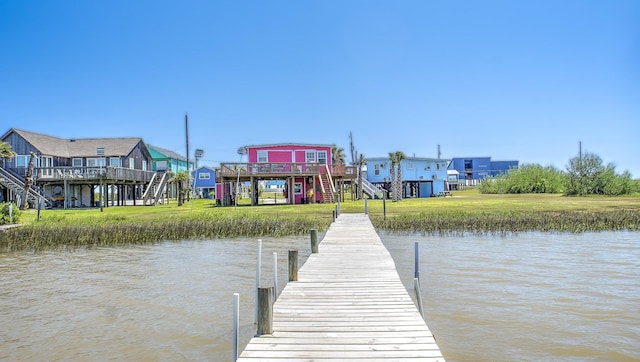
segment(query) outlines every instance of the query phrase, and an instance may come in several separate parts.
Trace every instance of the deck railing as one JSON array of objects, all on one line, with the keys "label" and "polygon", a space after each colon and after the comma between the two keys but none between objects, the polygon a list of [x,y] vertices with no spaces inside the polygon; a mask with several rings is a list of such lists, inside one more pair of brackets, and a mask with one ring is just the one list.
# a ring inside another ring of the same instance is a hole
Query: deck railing
[{"label": "deck railing", "polygon": [[101,177],[106,180],[146,182],[150,181],[154,174],[154,172],[119,167],[108,166],[104,167],[42,167],[36,168],[37,181],[48,180],[52,181],[61,180],[73,180],[77,181],[88,180],[100,180]]},{"label": "deck railing", "polygon": [[[221,163],[217,175],[221,177],[277,176],[277,175],[288,176],[295,174],[299,174],[304,176],[311,175],[316,175],[324,171],[325,164],[313,163]],[[332,177],[338,177],[355,178],[357,166],[350,166],[341,165],[337,166],[328,166],[330,170]]]}]

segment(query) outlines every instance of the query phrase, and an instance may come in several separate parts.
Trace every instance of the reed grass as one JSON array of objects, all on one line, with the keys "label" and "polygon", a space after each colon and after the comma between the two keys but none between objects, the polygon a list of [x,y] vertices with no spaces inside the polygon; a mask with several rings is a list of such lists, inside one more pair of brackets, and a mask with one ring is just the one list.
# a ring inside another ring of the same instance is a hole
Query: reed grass
[{"label": "reed grass", "polygon": [[47,222],[30,224],[17,228],[13,228],[0,233],[0,251],[6,251],[67,249],[130,245],[194,239],[206,239],[248,237],[278,237],[290,235],[299,235],[307,233],[312,229],[326,229],[331,221],[307,217],[272,218],[260,216],[234,216],[230,217],[209,215],[195,215],[184,217],[177,217],[170,220],[155,220],[144,222],[124,221],[111,219],[104,222],[94,224]]},{"label": "reed grass", "polygon": [[[28,210],[23,215],[23,226],[0,232],[0,251],[38,250],[127,245],[193,239],[206,239],[248,237],[253,238],[308,234],[311,229],[326,230],[332,222],[332,214],[338,207],[334,204],[288,205],[216,207],[212,200],[195,200],[180,207],[174,202],[167,205],[107,207],[101,212],[97,209],[45,210],[37,222],[35,210]],[[394,233],[455,234],[467,232],[480,233],[502,233],[533,231],[580,232],[614,230],[640,230],[640,197],[566,197],[559,195],[483,195],[473,190],[454,193],[454,197],[421,199],[407,199],[397,202],[370,200],[366,202],[368,214],[375,228],[381,231]],[[339,208],[342,213],[363,213],[366,201],[342,201]]]}]

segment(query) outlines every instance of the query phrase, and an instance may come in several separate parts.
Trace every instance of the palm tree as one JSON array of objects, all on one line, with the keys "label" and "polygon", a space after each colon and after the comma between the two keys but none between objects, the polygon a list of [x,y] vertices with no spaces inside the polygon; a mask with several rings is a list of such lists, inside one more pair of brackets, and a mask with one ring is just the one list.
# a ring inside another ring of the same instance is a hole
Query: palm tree
[{"label": "palm tree", "polygon": [[403,197],[402,176],[402,166],[401,162],[406,159],[406,155],[401,151],[396,151],[396,160],[398,165],[397,166],[397,175],[396,179],[397,185],[397,200],[401,200]]},{"label": "palm tree", "polygon": [[190,175],[188,171],[184,170],[177,173],[173,176],[172,182],[177,182],[178,194],[178,207],[183,205],[186,192],[189,188]]},{"label": "palm tree", "polygon": [[396,166],[398,162],[397,159],[397,153],[393,152],[389,152],[389,159],[391,163],[390,171],[391,183],[392,201],[397,201],[396,182]]},{"label": "palm tree", "polygon": [[8,143],[3,141],[0,141],[0,166],[4,166],[4,161],[8,161],[9,160],[16,155],[16,154]]},{"label": "palm tree", "polygon": [[333,147],[332,150],[332,164],[335,165],[345,165],[346,161],[345,160],[345,156],[344,149],[340,147]]},{"label": "palm tree", "polygon": [[23,192],[23,196],[21,201],[20,210],[26,210],[28,204],[27,200],[28,196],[33,180],[33,175],[35,155],[34,152],[30,152],[30,158],[27,169],[25,179]]},{"label": "palm tree", "polygon": [[358,198],[361,199],[363,198],[363,189],[362,185],[363,181],[362,182],[363,177],[362,172],[362,168],[366,163],[366,159],[364,155],[360,153],[358,160]]}]

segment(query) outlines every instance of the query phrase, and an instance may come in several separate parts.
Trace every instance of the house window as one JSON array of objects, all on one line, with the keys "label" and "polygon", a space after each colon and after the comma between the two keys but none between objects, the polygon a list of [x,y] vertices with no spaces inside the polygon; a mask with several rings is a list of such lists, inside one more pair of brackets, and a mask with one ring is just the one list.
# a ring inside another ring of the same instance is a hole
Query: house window
[{"label": "house window", "polygon": [[294,194],[302,194],[302,183],[300,182],[295,182],[294,185],[293,190],[294,188]]},{"label": "house window", "polygon": [[439,170],[441,169],[441,164],[440,163],[436,163],[436,169]]},{"label": "house window", "polygon": [[318,154],[318,163],[323,164],[321,165],[326,165],[327,163],[327,152],[325,151],[318,151],[317,156]]},{"label": "house window", "polygon": [[109,165],[115,167],[119,167],[121,166],[120,159],[121,158],[115,157],[111,157],[109,161]]},{"label": "house window", "polygon": [[380,174],[380,170],[381,164],[375,164],[374,167],[374,174],[375,176],[379,176]]},{"label": "house window", "polygon": [[53,173],[53,157],[49,156],[42,156],[41,159],[41,167],[43,167],[42,171],[42,176],[51,176]]},{"label": "house window", "polygon": [[257,162],[261,163],[265,163],[268,162],[268,151],[266,150],[258,150],[257,153]]},{"label": "house window", "polygon": [[306,158],[306,163],[312,163],[316,162],[316,152],[314,151],[307,151],[305,152]]},{"label": "house window", "polygon": [[142,169],[143,171],[147,171],[147,162],[148,161],[144,160],[142,162]]},{"label": "house window", "polygon": [[82,167],[83,165],[83,159],[81,158],[73,158],[72,161],[72,166],[75,167]]},{"label": "house window", "polygon": [[199,173],[199,179],[202,180],[209,180],[210,178],[210,173],[208,172],[204,173]]},{"label": "house window", "polygon": [[26,167],[27,165],[28,160],[28,156],[24,155],[16,155],[15,158],[15,166],[18,167]]},{"label": "house window", "polygon": [[413,163],[411,162],[407,162],[406,165],[407,165],[407,169],[411,170],[412,168],[413,170]]},{"label": "house window", "polygon": [[90,167],[99,167],[106,166],[106,159],[104,158],[87,158],[87,166]]},{"label": "house window", "polygon": [[135,159],[133,158],[129,158],[129,167],[130,169],[134,169],[135,167]]}]

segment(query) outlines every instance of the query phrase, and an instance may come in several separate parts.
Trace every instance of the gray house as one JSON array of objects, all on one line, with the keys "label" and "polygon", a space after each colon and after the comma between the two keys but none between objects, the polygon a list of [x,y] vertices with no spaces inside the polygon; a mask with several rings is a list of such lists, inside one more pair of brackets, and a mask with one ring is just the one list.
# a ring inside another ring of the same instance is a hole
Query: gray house
[{"label": "gray house", "polygon": [[32,187],[36,192],[47,199],[53,206],[70,207],[87,207],[97,205],[96,197],[99,193],[99,185],[106,185],[102,190],[105,202],[103,206],[125,204],[125,200],[134,200],[141,195],[144,186],[148,184],[154,174],[150,169],[151,156],[146,146],[141,138],[98,138],[66,139],[13,128],[3,134],[0,140],[8,143],[17,155],[5,163],[0,173],[0,184],[5,199],[14,200],[20,197],[31,155],[34,154],[34,183]]}]

